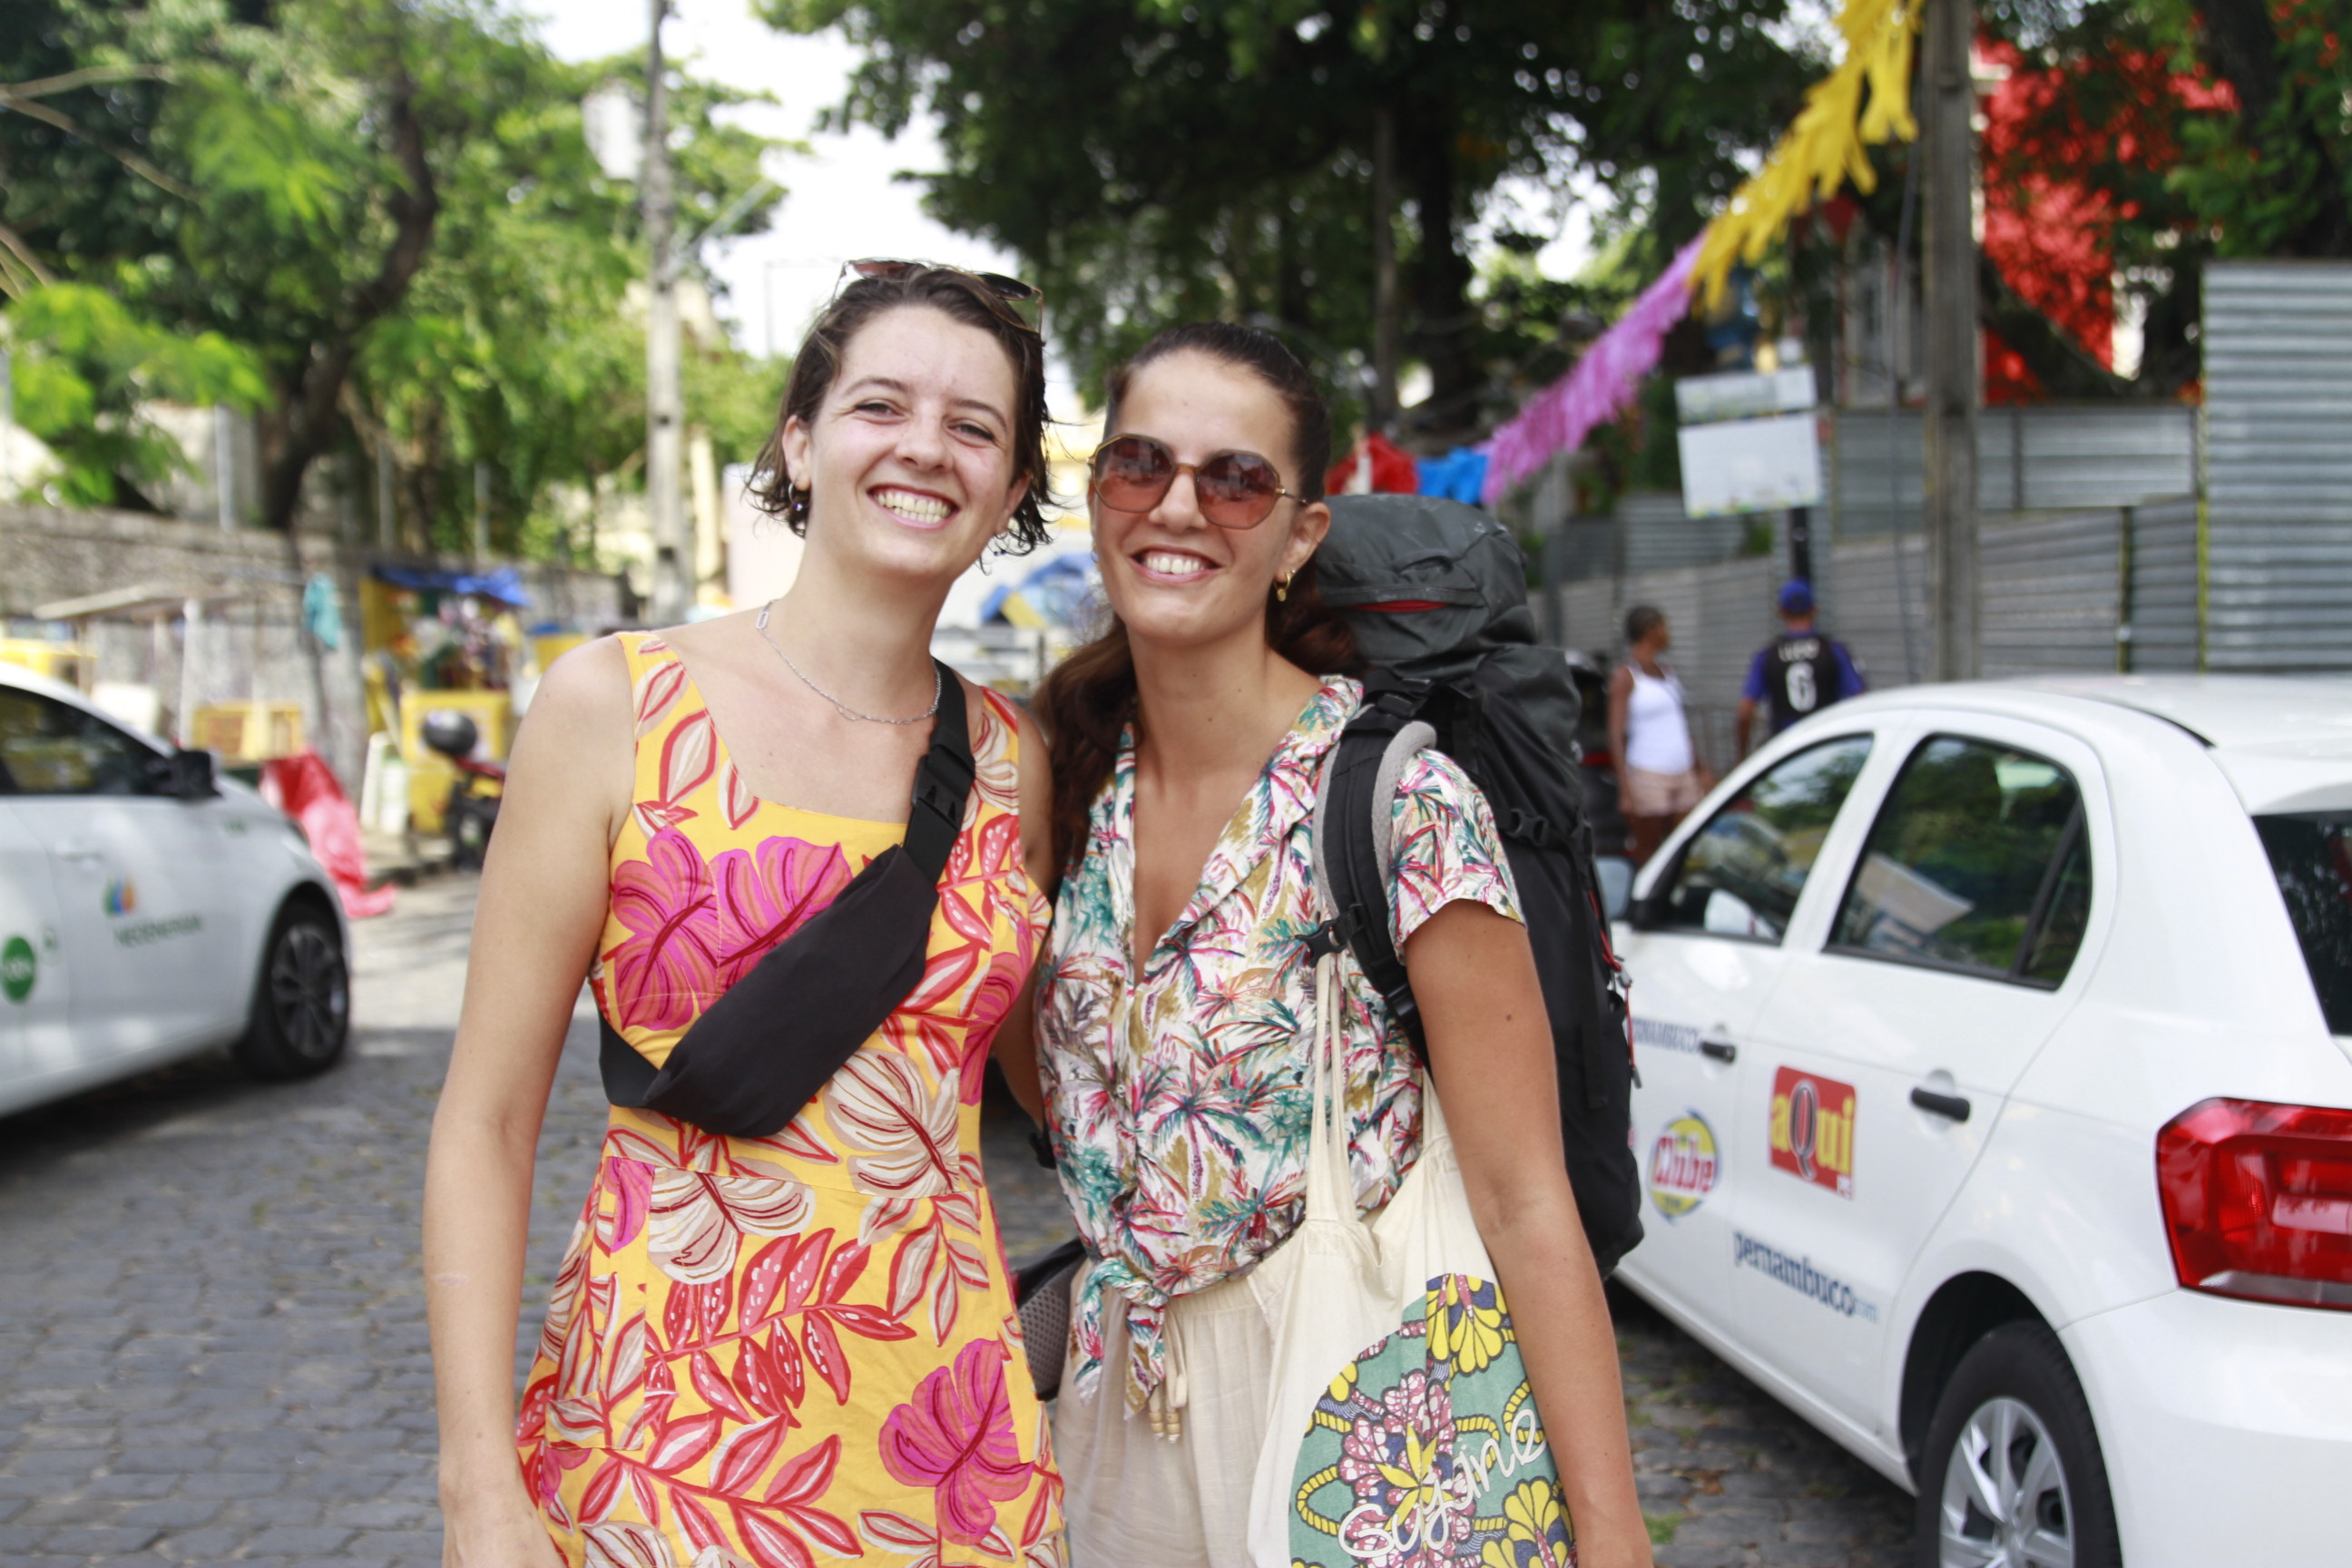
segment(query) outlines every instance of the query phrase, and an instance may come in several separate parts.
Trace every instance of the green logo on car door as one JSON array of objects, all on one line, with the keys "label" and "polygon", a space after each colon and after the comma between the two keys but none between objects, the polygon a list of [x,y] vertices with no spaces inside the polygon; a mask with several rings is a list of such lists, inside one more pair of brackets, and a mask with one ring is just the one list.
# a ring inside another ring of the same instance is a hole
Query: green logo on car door
[{"label": "green logo on car door", "polygon": [[31,943],[23,936],[11,936],[0,950],[0,992],[11,1003],[22,1003],[28,997],[34,987],[37,976],[37,959]]}]

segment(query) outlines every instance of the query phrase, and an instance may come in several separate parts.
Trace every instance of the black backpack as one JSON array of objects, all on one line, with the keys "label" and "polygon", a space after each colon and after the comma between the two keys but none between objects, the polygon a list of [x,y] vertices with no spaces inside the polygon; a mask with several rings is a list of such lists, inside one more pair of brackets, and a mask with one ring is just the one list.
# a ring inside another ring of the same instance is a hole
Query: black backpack
[{"label": "black backpack", "polygon": [[1521,550],[1492,515],[1458,502],[1419,495],[1333,496],[1331,529],[1316,557],[1321,595],[1348,620],[1370,669],[1361,709],[1347,725],[1328,765],[1316,818],[1316,868],[1351,952],[1424,1061],[1425,1041],[1405,968],[1390,938],[1386,866],[1391,806],[1400,769],[1412,752],[1432,745],[1462,767],[1491,805],[1530,935],[1553,1036],[1566,1163],[1592,1252],[1604,1276],[1642,1238],[1640,1170],[1631,1147],[1632,1050],[1623,973],[1612,949],[1577,773],[1579,700],[1562,652],[1536,645]]}]

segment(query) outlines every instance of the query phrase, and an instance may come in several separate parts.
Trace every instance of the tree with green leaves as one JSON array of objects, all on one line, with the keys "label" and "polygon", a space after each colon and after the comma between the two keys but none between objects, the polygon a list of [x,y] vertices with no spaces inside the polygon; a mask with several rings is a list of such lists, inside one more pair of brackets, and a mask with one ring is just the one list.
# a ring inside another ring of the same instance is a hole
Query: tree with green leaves
[{"label": "tree with green leaves", "polygon": [[938,117],[948,168],[933,179],[928,201],[940,220],[1017,251],[1049,293],[1058,346],[1089,379],[1163,323],[1191,316],[1245,317],[1280,326],[1349,394],[1372,339],[1373,176],[1381,120],[1390,123],[1407,340],[1433,381],[1416,422],[1431,436],[1469,427],[1505,392],[1525,323],[1494,331],[1480,305],[1466,236],[1500,181],[1515,173],[1561,184],[1571,172],[1589,175],[1664,249],[1693,233],[1741,177],[1740,157],[1769,142],[1798,102],[1806,64],[1773,36],[1783,5],[1716,0],[1370,0],[1351,7],[1285,0],[758,0],[769,21],[797,31],[838,27],[868,52],[835,121],[862,120],[894,134],[920,109]]},{"label": "tree with green leaves", "polygon": [[[642,329],[629,315],[627,289],[644,271],[633,190],[602,175],[582,139],[580,98],[602,80],[643,69],[628,58],[582,68],[554,60],[516,15],[478,0],[173,0],[131,9],[87,0],[0,0],[0,250],[9,334],[37,388],[72,366],[89,393],[81,404],[38,396],[38,416],[76,474],[73,497],[134,503],[168,453],[119,437],[140,398],[224,401],[256,411],[264,463],[263,521],[289,527],[317,459],[337,450],[397,444],[413,514],[446,542],[463,539],[472,489],[457,470],[486,460],[498,477],[496,505],[513,539],[550,484],[615,472],[642,441]],[[680,219],[692,232],[759,184],[770,142],[723,121],[736,94],[678,76]],[[740,226],[761,227],[781,191],[750,203]],[[751,374],[741,357],[714,345],[719,373]]]}]

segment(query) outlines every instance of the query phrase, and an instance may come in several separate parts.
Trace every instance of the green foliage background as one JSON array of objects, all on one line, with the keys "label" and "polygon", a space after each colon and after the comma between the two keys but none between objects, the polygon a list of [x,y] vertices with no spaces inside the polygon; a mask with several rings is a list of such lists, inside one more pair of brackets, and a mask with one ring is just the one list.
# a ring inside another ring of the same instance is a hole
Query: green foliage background
[{"label": "green foliage background", "polygon": [[[258,415],[265,446],[288,428],[320,355],[349,342],[352,362],[331,405],[343,462],[310,476],[352,480],[359,510],[372,510],[372,462],[380,447],[396,458],[401,526],[409,542],[461,549],[470,531],[473,463],[489,466],[493,542],[507,549],[558,550],[551,496],[560,485],[635,484],[644,434],[642,323],[629,293],[646,271],[635,187],[604,175],[584,143],[580,100],[604,80],[643,81],[639,58],[567,66],[551,56],[513,11],[483,0],[156,0],[134,8],[90,0],[0,0],[0,83],[69,83],[34,100],[51,119],[0,111],[0,277],[19,418],[60,456],[58,501],[147,506],[151,489],[184,464],[175,445],[139,417],[143,403],[221,403]],[[759,183],[774,143],[728,122],[724,111],[748,95],[672,72],[680,234],[692,235]],[[749,459],[763,436],[779,375],[725,342],[688,345],[688,417],[709,427],[721,462]],[[387,107],[404,90],[420,128],[436,210],[425,255],[389,309],[370,310],[413,184],[403,172]],[[737,232],[764,227],[783,193],[773,188],[750,206]]]}]

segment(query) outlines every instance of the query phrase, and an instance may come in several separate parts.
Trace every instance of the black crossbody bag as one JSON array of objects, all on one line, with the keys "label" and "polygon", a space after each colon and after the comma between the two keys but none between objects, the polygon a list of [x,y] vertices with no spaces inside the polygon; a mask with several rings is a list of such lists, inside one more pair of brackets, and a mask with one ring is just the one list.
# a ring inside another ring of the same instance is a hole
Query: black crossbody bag
[{"label": "black crossbody bag", "polygon": [[602,1078],[608,1100],[616,1106],[649,1109],[727,1137],[770,1137],[782,1130],[917,986],[924,972],[940,881],[960,831],[975,771],[961,682],[950,668],[939,664],[941,700],[929,750],[918,766],[905,839],[872,860],[825,909],[804,922],[698,1016],[657,1068],[600,1016]]}]

